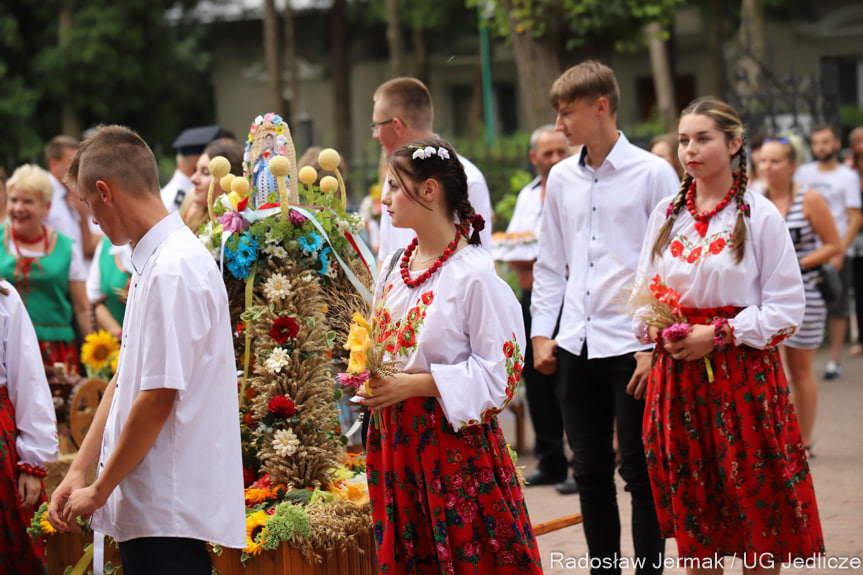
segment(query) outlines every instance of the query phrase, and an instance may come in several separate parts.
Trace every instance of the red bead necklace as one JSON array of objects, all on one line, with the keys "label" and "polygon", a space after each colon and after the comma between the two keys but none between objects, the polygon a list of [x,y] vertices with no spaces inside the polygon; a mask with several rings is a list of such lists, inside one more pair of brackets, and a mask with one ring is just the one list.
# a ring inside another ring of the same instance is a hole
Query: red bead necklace
[{"label": "red bead necklace", "polygon": [[45,250],[47,253],[48,243],[48,231],[45,225],[41,225],[41,235],[31,238],[25,237],[16,232],[15,227],[10,225],[11,234],[16,246],[16,250],[19,250],[18,245],[22,243],[29,244],[35,244],[45,239]]},{"label": "red bead necklace", "polygon": [[461,228],[457,228],[455,238],[450,242],[441,255],[434,262],[431,266],[427,269],[415,280],[410,279],[409,261],[418,244],[418,237],[415,237],[405,250],[402,256],[400,264],[402,279],[406,286],[412,289],[421,285],[431,277],[456,250],[459,241],[464,232]]},{"label": "red bead necklace", "polygon": [[711,210],[698,213],[695,206],[695,196],[696,182],[694,179],[687,190],[686,201],[686,205],[689,212],[696,221],[695,227],[702,238],[706,235],[708,228],[710,219],[716,214],[726,207],[732,200],[736,192],[736,183],[734,184],[723,199]]}]

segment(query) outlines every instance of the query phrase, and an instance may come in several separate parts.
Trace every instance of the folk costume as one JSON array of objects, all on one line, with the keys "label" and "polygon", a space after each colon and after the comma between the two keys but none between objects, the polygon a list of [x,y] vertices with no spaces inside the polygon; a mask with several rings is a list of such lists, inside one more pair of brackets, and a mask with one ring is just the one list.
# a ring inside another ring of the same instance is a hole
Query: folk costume
[{"label": "folk costume", "polygon": [[[650,259],[654,241],[667,216],[673,196],[662,201],[651,216],[640,259],[639,276],[641,282],[657,276],[679,295],[682,311],[690,324],[708,324],[725,317],[734,343],[716,347],[705,359],[686,361],[673,359],[660,344],[655,347],[646,396],[643,439],[662,535],[676,538],[680,557],[701,558],[737,554],[771,554],[775,562],[793,557],[810,557],[825,550],[809,467],[776,345],[793,335],[803,318],[806,303],[797,258],[784,220],[770,200],[749,190],[744,195],[747,235],[743,260],[736,264],[732,233],[738,209],[734,201],[717,211],[704,226],[684,208],[679,212],[663,255]],[[636,334],[644,334],[644,327],[639,320],[633,321]]]},{"label": "folk costume", "polygon": [[106,236],[100,242],[94,254],[94,264],[91,268],[86,281],[86,289],[88,298],[92,304],[104,303],[114,319],[118,324],[122,325],[124,316],[131,274],[131,249],[129,245],[114,246]]},{"label": "folk costume", "polygon": [[74,312],[69,289],[69,281],[86,281],[86,272],[79,252],[73,249],[73,240],[51,228],[46,230],[44,249],[37,252],[20,248],[13,237],[11,224],[7,223],[3,228],[0,250],[0,277],[5,277],[16,287],[28,311],[38,338],[44,365],[51,366],[55,363],[64,363],[69,373],[78,373],[78,353],[73,325]]},{"label": "folk costume", "polygon": [[34,507],[22,508],[18,490],[19,474],[27,472],[39,476],[45,471],[43,464],[58,459],[58,442],[53,402],[46,378],[36,335],[22,300],[12,286],[5,281],[0,284],[9,294],[0,296],[0,563],[6,572],[32,575],[45,573],[41,541],[32,538],[25,532],[35,511],[46,500],[44,487]]},{"label": "folk costume", "polygon": [[[395,271],[380,280],[375,299],[376,346],[395,330],[399,337],[386,349],[393,359],[403,359],[405,373],[432,373],[441,397],[414,397],[382,411],[381,422],[369,426],[367,467],[378,558],[382,572],[419,574],[432,573],[541,573],[541,561],[518,479],[496,416],[512,398],[521,376],[524,338],[520,307],[509,286],[498,278],[487,250],[470,245],[453,254],[439,270],[423,281],[424,271],[407,272],[407,282]],[[388,270],[395,252],[382,268]]]}]

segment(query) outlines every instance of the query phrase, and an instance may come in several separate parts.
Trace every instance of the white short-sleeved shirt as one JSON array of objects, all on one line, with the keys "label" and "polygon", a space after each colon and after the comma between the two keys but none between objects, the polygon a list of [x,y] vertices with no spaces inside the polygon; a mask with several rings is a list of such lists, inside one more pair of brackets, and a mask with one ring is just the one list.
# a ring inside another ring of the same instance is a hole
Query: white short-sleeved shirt
[{"label": "white short-sleeved shirt", "polygon": [[184,200],[186,195],[191,191],[194,186],[189,177],[176,168],[170,180],[160,192],[162,200],[169,212],[173,212],[178,211]]},{"label": "white short-sleeved shirt", "polygon": [[0,295],[0,387],[6,387],[15,413],[15,423],[18,433],[16,444],[17,455],[16,463],[24,462],[37,465],[56,460],[59,454],[55,411],[36,334],[24,304],[14,287],[5,281],[0,281],[0,285],[9,291],[9,295]]},{"label": "white short-sleeved shirt", "polygon": [[[73,250],[77,252],[84,268],[86,275],[92,260],[84,257],[82,245],[80,214],[76,211],[69,208],[66,199],[68,191],[59,180],[49,173],[49,178],[54,189],[54,194],[47,215],[44,220],[45,225],[73,239]],[[101,228],[90,217],[88,223],[91,233],[102,235]]]},{"label": "white short-sleeved shirt", "polygon": [[504,235],[499,239],[493,236],[492,253],[494,259],[500,261],[532,261],[537,258],[540,227],[544,200],[542,196],[543,192],[541,176],[537,176],[519,192],[513,213]]},{"label": "white short-sleeved shirt", "polygon": [[[376,322],[380,332],[401,328],[400,349],[394,356],[405,361],[402,371],[409,373],[431,373],[440,394],[437,400],[451,427],[457,431],[463,427],[480,423],[504,409],[520,380],[525,342],[521,307],[511,288],[497,276],[490,254],[476,246],[468,246],[455,253],[429,280],[415,288],[409,288],[402,279],[398,266],[387,276],[383,274],[377,287],[375,300]],[[410,272],[415,281],[423,271]],[[389,257],[383,268],[389,270]]]},{"label": "white short-sleeved shirt", "polygon": [[[466,174],[469,200],[475,212],[483,217],[485,221],[485,228],[480,232],[481,246],[490,253],[491,248],[492,208],[488,187],[484,177],[480,170],[472,163],[462,156],[458,155]],[[381,214],[380,227],[380,245],[377,258],[382,261],[395,250],[405,248],[417,234],[411,228],[395,228],[387,210],[383,209]],[[385,180],[382,191],[382,198],[388,190],[388,184]]]},{"label": "white short-sleeved shirt", "polygon": [[[637,283],[648,285],[656,275],[679,294],[682,307],[703,308],[730,306],[744,308],[729,322],[735,344],[761,349],[772,347],[793,334],[803,319],[806,302],[797,256],[784,219],[771,201],[755,191],[748,190],[743,198],[750,206],[750,217],[746,219],[747,235],[743,260],[737,264],[731,240],[737,216],[737,207],[734,201],[710,219],[706,235],[702,237],[695,229],[695,220],[685,207],[681,209],[672,228],[669,244],[661,256],[651,258],[650,254],[659,231],[665,222],[668,206],[675,196],[663,199],[651,215],[640,257]],[[639,336],[643,335],[642,322],[635,318],[632,331]]]},{"label": "white short-sleeved shirt", "polygon": [[136,397],[145,389],[178,389],[173,410],[148,454],[115,489],[104,506],[93,513],[93,527],[121,542],[140,537],[185,537],[207,541],[238,549],[246,545],[244,502],[236,373],[226,290],[215,261],[175,212],[152,227],[132,251],[133,271],[123,327],[123,338],[115,391],[103,437],[99,467],[100,471],[111,455]]},{"label": "white short-sleeved shirt", "polygon": [[[86,281],[86,288],[87,296],[90,302],[95,302],[101,299],[104,295],[101,290],[101,268],[99,264],[104,245],[103,241],[98,244],[94,253],[94,265],[91,266]],[[132,270],[131,254],[132,250],[129,244],[118,246],[112,245],[109,249],[109,253],[117,258],[121,266],[126,270]]]},{"label": "white short-sleeved shirt", "polygon": [[[830,207],[840,238],[844,237],[849,225],[848,208],[861,208],[861,185],[859,176],[856,171],[842,164],[832,171],[819,171],[817,162],[810,162],[799,167],[795,173],[794,180],[807,188],[815,189],[824,197]],[[847,255],[853,255],[853,250],[849,248]]]}]

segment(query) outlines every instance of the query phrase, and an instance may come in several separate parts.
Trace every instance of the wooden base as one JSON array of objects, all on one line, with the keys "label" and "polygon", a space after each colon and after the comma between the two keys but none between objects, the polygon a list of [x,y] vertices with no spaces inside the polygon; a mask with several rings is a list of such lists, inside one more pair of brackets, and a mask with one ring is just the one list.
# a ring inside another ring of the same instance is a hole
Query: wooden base
[{"label": "wooden base", "polygon": [[[240,560],[242,551],[224,548],[220,556],[211,552],[214,570],[222,575],[373,575],[378,574],[373,535],[370,530],[366,535],[360,537],[357,545],[352,546],[344,553],[327,556],[326,552],[319,552],[324,558],[322,563],[309,563],[296,548],[283,544],[275,551],[264,551],[259,555],[248,559],[244,567]],[[52,575],[63,573],[67,566],[75,566],[84,553],[85,545],[92,542],[92,534],[58,534],[45,537],[45,545],[48,573]],[[105,544],[105,562],[111,562],[115,565],[121,565],[119,550],[112,544]]]}]

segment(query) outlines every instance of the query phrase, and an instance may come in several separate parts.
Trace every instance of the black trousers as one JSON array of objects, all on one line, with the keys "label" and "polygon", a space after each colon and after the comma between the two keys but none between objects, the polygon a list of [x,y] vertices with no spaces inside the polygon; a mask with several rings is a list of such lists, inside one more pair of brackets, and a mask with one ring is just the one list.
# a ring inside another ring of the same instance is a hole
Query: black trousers
[{"label": "black trousers", "polygon": [[185,538],[163,537],[148,537],[135,539],[119,543],[119,547],[124,575],[211,575],[212,569],[211,559],[205,542],[200,540]]},{"label": "black trousers", "polygon": [[645,401],[635,399],[625,392],[636,365],[634,354],[605,358],[587,359],[587,344],[580,354],[575,355],[563,349],[558,350],[557,392],[560,397],[566,434],[574,456],[573,464],[575,480],[578,485],[585,536],[591,558],[608,558],[608,568],[591,569],[592,574],[619,574],[621,570],[613,558],[620,557],[621,529],[614,477],[615,457],[612,443],[615,419],[617,423],[619,453],[621,457],[620,473],[631,496],[632,508],[632,534],[636,558],[644,558],[644,568],[635,569],[636,575],[662,573],[653,565],[661,565],[665,546],[657,520],[642,442],[642,423]]},{"label": "black trousers", "polygon": [[538,468],[549,475],[567,475],[568,467],[564,452],[564,426],[560,403],[555,394],[556,374],[545,375],[535,370],[532,346],[530,342],[531,318],[530,312],[531,298],[531,290],[523,290],[521,300],[527,342],[524,357],[523,381],[525,385],[529,413],[535,433],[534,455],[538,461]]}]

